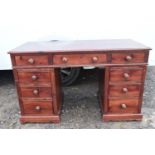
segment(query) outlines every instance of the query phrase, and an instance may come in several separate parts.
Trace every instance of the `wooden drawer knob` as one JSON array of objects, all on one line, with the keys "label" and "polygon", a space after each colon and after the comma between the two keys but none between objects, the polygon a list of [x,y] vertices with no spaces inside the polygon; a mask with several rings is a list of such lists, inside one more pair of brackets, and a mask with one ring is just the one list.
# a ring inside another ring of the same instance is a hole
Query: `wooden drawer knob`
[{"label": "wooden drawer knob", "polygon": [[34,59],[30,58],[28,59],[28,63],[33,64],[34,64],[35,60],[34,62]]},{"label": "wooden drawer knob", "polygon": [[124,58],[128,61],[131,61],[132,59],[132,57],[128,55],[129,56],[127,56]]},{"label": "wooden drawer knob", "polygon": [[32,80],[37,80],[38,77],[36,75],[32,75]]},{"label": "wooden drawer knob", "polygon": [[35,109],[36,111],[40,111],[41,109],[41,107],[40,106],[36,106]]},{"label": "wooden drawer knob", "polygon": [[127,88],[123,88],[122,90],[125,94],[126,92],[127,94],[128,90]]},{"label": "wooden drawer knob", "polygon": [[98,60],[98,57],[94,56],[92,59],[92,60],[95,64]]},{"label": "wooden drawer knob", "polygon": [[127,73],[125,73],[123,74],[125,79],[127,79],[131,76]]},{"label": "wooden drawer knob", "polygon": [[62,62],[67,63],[68,61],[69,60],[65,57],[62,57]]},{"label": "wooden drawer knob", "polygon": [[35,89],[34,91],[33,89],[33,94],[36,95],[38,95],[39,94],[39,90]]},{"label": "wooden drawer knob", "polygon": [[126,104],[121,104],[121,108],[124,109],[128,108],[127,107]]}]

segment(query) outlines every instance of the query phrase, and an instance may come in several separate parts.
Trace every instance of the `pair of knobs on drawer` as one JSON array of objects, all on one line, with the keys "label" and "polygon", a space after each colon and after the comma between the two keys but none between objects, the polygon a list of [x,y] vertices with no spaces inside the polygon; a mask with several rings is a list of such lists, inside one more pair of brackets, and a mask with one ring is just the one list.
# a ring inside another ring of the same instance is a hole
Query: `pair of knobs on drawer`
[{"label": "pair of knobs on drawer", "polygon": [[[66,57],[62,57],[62,62],[67,63],[68,62],[68,58]],[[94,63],[98,61],[98,57],[94,57],[96,56],[92,57],[92,60]]]}]

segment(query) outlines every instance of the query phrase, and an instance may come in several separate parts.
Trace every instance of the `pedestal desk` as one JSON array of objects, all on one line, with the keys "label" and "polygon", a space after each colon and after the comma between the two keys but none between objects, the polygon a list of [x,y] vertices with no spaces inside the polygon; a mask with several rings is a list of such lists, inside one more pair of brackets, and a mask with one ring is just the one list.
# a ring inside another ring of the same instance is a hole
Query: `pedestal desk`
[{"label": "pedestal desk", "polygon": [[150,48],[132,40],[126,39],[114,39],[112,40],[88,40],[68,41],[46,42],[29,42],[18,47],[10,51],[14,75],[18,96],[21,113],[20,121],[23,123],[28,122],[60,122],[61,109],[62,105],[62,93],[59,70],[62,67],[71,67],[92,66],[102,68],[100,73],[99,94],[102,116],[102,120],[106,121],[135,120],[141,120],[142,118],[141,109],[143,97],[144,85],[149,52]]}]

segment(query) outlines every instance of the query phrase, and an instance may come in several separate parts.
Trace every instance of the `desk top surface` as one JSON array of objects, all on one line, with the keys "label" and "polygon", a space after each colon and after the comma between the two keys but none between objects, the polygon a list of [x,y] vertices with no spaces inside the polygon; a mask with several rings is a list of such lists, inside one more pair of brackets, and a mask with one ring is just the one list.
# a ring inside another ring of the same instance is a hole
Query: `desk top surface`
[{"label": "desk top surface", "polygon": [[64,41],[56,41],[38,42],[29,42],[22,45],[10,51],[9,53],[19,53],[36,52],[70,52],[89,51],[109,51],[128,50],[148,50],[152,49],[142,44],[132,40],[128,39],[113,39],[111,40],[82,40]]}]

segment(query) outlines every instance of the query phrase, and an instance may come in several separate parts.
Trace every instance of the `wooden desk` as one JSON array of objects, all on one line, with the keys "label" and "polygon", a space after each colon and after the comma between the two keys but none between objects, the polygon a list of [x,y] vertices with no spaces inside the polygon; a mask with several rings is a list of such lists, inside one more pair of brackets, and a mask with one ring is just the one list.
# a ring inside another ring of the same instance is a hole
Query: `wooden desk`
[{"label": "wooden desk", "polygon": [[22,123],[29,122],[60,122],[60,118],[62,102],[62,94],[60,80],[59,69],[62,67],[69,67],[92,66],[103,68],[100,74],[99,94],[102,113],[102,117],[104,121],[129,120],[141,120],[142,118],[141,110],[145,78],[149,52],[150,48],[131,40],[121,40],[101,40],[69,41],[47,42],[30,42],[20,46],[10,51],[14,75],[17,88],[19,103],[20,103],[21,115],[20,120]]}]

